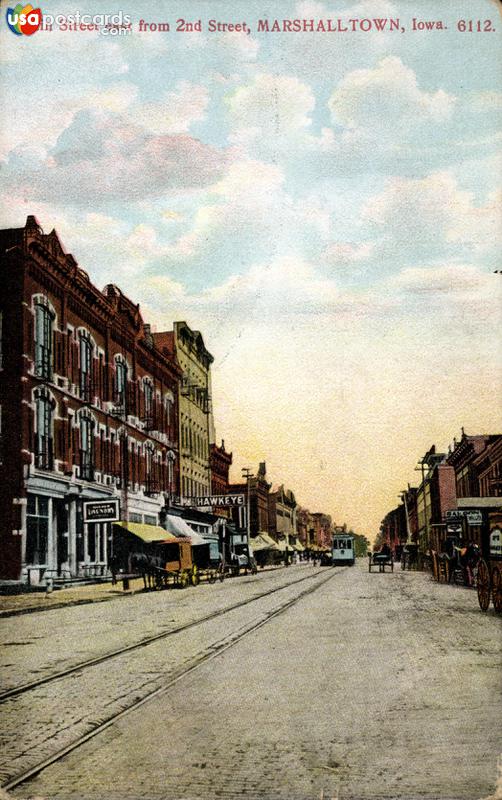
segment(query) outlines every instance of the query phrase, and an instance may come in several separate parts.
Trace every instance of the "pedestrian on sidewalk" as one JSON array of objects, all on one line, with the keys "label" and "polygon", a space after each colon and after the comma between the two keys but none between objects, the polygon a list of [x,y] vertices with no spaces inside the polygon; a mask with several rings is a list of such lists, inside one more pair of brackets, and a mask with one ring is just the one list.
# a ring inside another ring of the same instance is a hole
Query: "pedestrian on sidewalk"
[{"label": "pedestrian on sidewalk", "polygon": [[117,581],[117,573],[119,569],[119,560],[116,554],[111,554],[108,565],[111,573],[112,579],[112,585],[116,585]]}]

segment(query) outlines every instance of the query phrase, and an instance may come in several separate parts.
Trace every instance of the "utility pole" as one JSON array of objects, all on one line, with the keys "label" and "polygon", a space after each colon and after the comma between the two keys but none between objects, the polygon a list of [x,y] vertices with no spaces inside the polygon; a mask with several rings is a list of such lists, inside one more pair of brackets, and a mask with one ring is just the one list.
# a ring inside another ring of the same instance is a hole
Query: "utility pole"
[{"label": "utility pole", "polygon": [[250,557],[250,481],[254,476],[251,471],[249,467],[245,467],[240,470],[246,479],[247,489],[246,518],[247,540],[248,556],[248,560]]},{"label": "utility pole", "polygon": [[421,471],[421,479],[422,497],[424,510],[424,514],[425,550],[429,549],[429,524],[427,508],[426,485],[425,470],[426,458],[424,457],[419,461],[417,466],[415,467],[415,471]]}]

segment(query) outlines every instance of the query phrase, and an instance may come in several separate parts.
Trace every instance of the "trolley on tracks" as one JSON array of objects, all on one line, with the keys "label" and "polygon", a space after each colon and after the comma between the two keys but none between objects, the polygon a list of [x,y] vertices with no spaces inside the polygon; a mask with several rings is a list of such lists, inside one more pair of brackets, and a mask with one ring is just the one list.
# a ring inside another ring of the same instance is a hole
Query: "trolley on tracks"
[{"label": "trolley on tracks", "polygon": [[502,513],[491,513],[489,517],[489,536],[482,549],[482,555],[477,568],[477,591],[479,604],[482,611],[487,611],[492,600],[494,609],[498,613],[502,613]]},{"label": "trolley on tracks", "polygon": [[335,534],[332,541],[332,562],[333,566],[340,565],[344,565],[353,566],[355,562],[355,540],[353,536],[349,534],[342,533],[338,534]]}]

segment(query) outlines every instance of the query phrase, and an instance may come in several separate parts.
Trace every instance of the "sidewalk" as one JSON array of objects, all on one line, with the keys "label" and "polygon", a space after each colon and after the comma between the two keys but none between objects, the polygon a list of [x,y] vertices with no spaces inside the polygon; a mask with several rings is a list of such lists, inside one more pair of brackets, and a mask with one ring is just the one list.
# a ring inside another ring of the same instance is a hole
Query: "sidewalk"
[{"label": "sidewalk", "polygon": [[44,592],[32,592],[24,594],[0,596],[0,618],[64,607],[74,605],[107,601],[129,596],[142,591],[144,587],[142,578],[130,580],[130,588],[127,592],[123,590],[121,580],[113,586],[111,582],[70,587],[55,590],[48,594]]},{"label": "sidewalk", "polygon": [[[133,579],[129,581],[129,589],[125,592],[122,587],[122,582],[118,575],[118,582],[114,585],[110,582],[56,589],[48,594],[44,592],[30,592],[25,594],[9,595],[0,595],[0,618],[61,608],[68,606],[109,601],[130,596],[144,591],[144,584],[142,578]],[[283,565],[268,565],[264,570],[260,569],[258,574],[274,569],[281,569]]]}]

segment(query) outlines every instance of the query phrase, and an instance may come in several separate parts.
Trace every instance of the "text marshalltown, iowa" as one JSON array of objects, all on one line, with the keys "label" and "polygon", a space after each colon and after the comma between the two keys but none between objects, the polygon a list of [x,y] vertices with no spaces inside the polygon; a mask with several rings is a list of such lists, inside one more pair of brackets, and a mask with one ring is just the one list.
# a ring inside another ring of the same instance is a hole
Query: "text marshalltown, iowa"
[{"label": "text marshalltown, iowa", "polygon": [[317,19],[275,19],[271,20],[265,19],[259,19],[257,23],[257,31],[266,33],[283,32],[352,32],[361,31],[365,32],[376,31],[391,31],[400,32],[404,31],[399,18],[355,18],[349,19],[335,18]]}]

